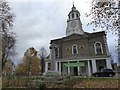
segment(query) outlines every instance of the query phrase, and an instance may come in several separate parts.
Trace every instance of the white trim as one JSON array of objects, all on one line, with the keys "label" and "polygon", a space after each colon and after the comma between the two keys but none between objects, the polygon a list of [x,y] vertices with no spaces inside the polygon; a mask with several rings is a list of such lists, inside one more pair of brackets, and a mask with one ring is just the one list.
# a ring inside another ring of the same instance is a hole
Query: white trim
[{"label": "white trim", "polygon": [[59,62],[59,73],[61,76],[61,62]]},{"label": "white trim", "polygon": [[94,43],[95,54],[97,55],[96,47],[96,43],[100,43],[101,50],[102,52],[101,53],[103,54],[103,50],[102,43],[98,41]]},{"label": "white trim", "polygon": [[48,70],[48,62],[45,62],[45,74]]},{"label": "white trim", "polygon": [[75,43],[73,46],[72,44],[72,54],[74,54],[73,48],[75,45],[76,49],[76,54],[78,54],[78,47]]},{"label": "white trim", "polygon": [[[68,73],[69,76],[70,74],[70,67],[67,67]],[[69,65],[69,62],[68,63]]]},{"label": "white trim", "polygon": [[67,60],[63,60],[61,61],[61,60],[57,62],[63,62],[74,61],[82,61],[93,60],[93,59],[97,60],[104,59],[108,59],[109,57],[106,58],[95,58],[83,59],[77,59],[71,60],[73,59],[69,60],[71,59]]},{"label": "white trim", "polygon": [[[78,67],[78,75],[80,75],[80,67],[78,65],[77,69]],[[79,61],[76,62],[79,63]]]},{"label": "white trim", "polygon": [[[90,64],[90,60],[87,61],[88,65],[88,75],[91,76],[91,69]],[[93,66],[93,65],[92,64],[92,66]]]},{"label": "white trim", "polygon": [[55,66],[56,64],[55,69],[57,72],[58,70],[58,62],[55,62]]},{"label": "white trim", "polygon": [[96,65],[96,60],[94,59],[90,61],[92,61],[92,64],[93,72],[94,74],[97,70]]},{"label": "white trim", "polygon": [[108,58],[107,60],[106,58],[106,65],[108,69],[112,69],[111,62],[112,61]]}]

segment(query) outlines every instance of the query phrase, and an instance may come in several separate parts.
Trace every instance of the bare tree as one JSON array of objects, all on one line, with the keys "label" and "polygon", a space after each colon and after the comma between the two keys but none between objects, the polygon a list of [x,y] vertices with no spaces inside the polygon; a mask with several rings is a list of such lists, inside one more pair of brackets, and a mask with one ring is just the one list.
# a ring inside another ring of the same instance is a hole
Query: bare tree
[{"label": "bare tree", "polygon": [[41,61],[42,69],[41,71],[43,74],[45,66],[45,62],[44,61],[46,57],[47,59],[47,52],[45,48],[43,47],[41,47],[40,51],[39,49],[39,54],[41,58]]},{"label": "bare tree", "polygon": [[114,8],[117,7],[118,7],[118,2],[114,2],[113,0],[92,0],[91,6],[91,10],[89,14],[87,14],[87,17],[90,17],[91,19],[89,23],[87,24],[89,25],[93,25],[95,27],[94,29],[95,30],[95,28],[99,28],[101,28],[101,29],[106,31],[107,32],[112,31],[112,33],[117,34],[118,34],[119,22],[119,17],[118,19],[119,13],[118,14],[119,10]]},{"label": "bare tree", "polygon": [[47,56],[47,52],[45,48],[43,47],[41,47],[40,51],[39,49],[39,54],[41,58],[45,59]]},{"label": "bare tree", "polygon": [[117,0],[92,0],[91,9],[91,11],[88,15],[87,13],[87,17],[91,17],[91,21],[87,24],[89,25],[89,24],[94,26],[96,28],[100,28],[106,31],[107,32],[113,31],[112,32],[113,34],[118,35],[118,44],[117,48],[118,52],[118,62],[120,66],[120,1],[118,0],[118,2],[115,1]]},{"label": "bare tree", "polygon": [[7,61],[11,56],[12,55],[14,54],[14,48],[16,40],[15,41],[14,33],[9,31],[11,30],[9,29],[12,29],[13,25],[13,20],[15,16],[10,11],[11,9],[8,3],[8,2],[5,1],[5,0],[1,0],[3,1],[0,1],[0,35],[1,45],[0,43],[1,49],[1,57],[2,63],[1,61],[2,65],[2,71],[5,64]]}]

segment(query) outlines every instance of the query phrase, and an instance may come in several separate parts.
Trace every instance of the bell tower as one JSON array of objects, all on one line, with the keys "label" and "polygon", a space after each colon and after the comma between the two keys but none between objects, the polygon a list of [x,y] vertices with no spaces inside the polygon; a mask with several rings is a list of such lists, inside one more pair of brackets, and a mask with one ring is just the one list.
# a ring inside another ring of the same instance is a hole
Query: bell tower
[{"label": "bell tower", "polygon": [[73,8],[72,6],[71,10],[68,15],[67,24],[66,32],[66,36],[68,36],[72,34],[82,34],[80,35],[84,34],[84,32],[82,28],[82,24],[80,18],[80,14],[78,10],[76,10],[76,6],[75,8],[74,4],[73,2]]}]

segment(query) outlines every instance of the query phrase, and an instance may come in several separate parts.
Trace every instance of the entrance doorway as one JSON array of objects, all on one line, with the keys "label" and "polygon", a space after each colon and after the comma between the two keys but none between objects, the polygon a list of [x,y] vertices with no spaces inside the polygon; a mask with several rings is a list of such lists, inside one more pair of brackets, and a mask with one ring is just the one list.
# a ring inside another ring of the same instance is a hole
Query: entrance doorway
[{"label": "entrance doorway", "polygon": [[98,69],[100,70],[104,68],[103,66],[99,66]]},{"label": "entrance doorway", "polygon": [[78,74],[78,68],[77,67],[73,67],[74,72],[74,76],[77,76]]}]

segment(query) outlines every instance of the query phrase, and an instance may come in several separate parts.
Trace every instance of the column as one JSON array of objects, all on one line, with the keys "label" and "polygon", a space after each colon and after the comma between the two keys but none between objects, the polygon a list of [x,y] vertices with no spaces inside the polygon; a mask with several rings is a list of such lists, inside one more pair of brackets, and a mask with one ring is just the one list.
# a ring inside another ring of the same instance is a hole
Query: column
[{"label": "column", "polygon": [[108,57],[106,60],[106,65],[108,69],[112,69],[111,62],[111,61]]},{"label": "column", "polygon": [[88,61],[88,76],[91,76],[91,72],[90,61],[88,59],[87,63]]},{"label": "column", "polygon": [[61,76],[61,62],[59,62],[59,73]]},{"label": "column", "polygon": [[94,59],[93,58],[92,63],[93,72],[94,74],[97,70],[96,65],[96,60]]},{"label": "column", "polygon": [[[80,76],[80,66],[76,67],[78,68],[78,76]],[[79,63],[79,61],[76,62]]]},{"label": "column", "polygon": [[48,70],[48,62],[45,62],[45,74]]},{"label": "column", "polygon": [[55,62],[55,70],[58,71],[58,62]]},{"label": "column", "polygon": [[[68,73],[69,76],[70,74],[70,67],[67,67]],[[69,62],[68,63],[69,65]]]}]

